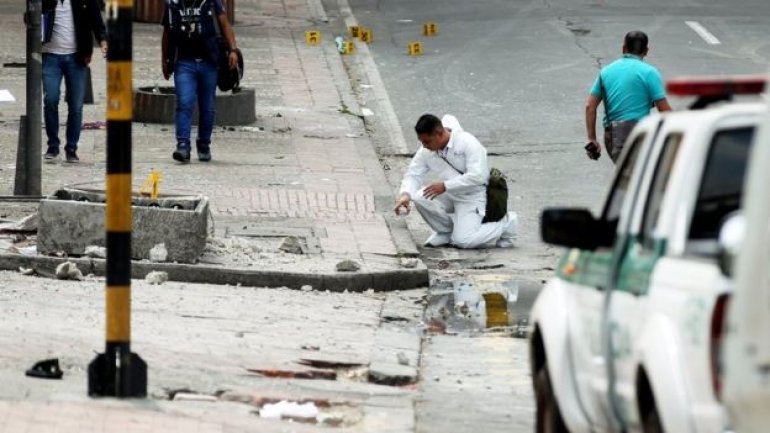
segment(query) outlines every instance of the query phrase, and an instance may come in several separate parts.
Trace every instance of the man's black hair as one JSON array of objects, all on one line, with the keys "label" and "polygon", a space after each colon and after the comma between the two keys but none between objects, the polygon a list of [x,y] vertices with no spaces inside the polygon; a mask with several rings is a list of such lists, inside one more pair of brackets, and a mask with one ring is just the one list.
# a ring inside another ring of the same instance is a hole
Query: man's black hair
[{"label": "man's black hair", "polygon": [[423,114],[418,120],[415,126],[415,130],[418,135],[425,134],[431,134],[439,128],[443,126],[439,118],[434,115],[430,114]]},{"label": "man's black hair", "polygon": [[648,36],[644,32],[640,31],[629,31],[625,36],[624,40],[624,44],[628,52],[628,53],[636,55],[643,55],[647,49],[648,45]]}]

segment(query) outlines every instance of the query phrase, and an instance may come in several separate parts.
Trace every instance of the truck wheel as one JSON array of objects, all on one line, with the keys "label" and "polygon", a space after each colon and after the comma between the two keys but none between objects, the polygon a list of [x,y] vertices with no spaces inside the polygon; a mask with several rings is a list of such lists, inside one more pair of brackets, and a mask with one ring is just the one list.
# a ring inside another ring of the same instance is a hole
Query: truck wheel
[{"label": "truck wheel", "polygon": [[563,421],[557,402],[553,393],[547,368],[544,366],[538,372],[535,379],[536,409],[536,433],[568,433],[569,432]]},{"label": "truck wheel", "polygon": [[664,432],[657,409],[653,405],[645,414],[642,421],[643,431],[645,433],[664,433]]}]

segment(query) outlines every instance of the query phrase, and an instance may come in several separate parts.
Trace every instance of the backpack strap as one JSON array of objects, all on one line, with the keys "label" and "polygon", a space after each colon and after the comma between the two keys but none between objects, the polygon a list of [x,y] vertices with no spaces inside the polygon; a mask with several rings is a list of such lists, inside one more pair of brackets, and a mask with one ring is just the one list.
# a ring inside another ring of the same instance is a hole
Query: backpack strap
[{"label": "backpack strap", "polygon": [[461,175],[464,175],[465,173],[456,168],[452,163],[447,160],[444,156],[437,152],[437,155],[442,159],[450,166]]}]

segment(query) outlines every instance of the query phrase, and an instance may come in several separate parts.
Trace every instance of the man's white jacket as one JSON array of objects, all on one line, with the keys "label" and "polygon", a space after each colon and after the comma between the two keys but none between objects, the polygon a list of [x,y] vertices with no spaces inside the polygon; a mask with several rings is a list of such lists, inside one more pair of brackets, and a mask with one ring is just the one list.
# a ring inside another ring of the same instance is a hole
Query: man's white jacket
[{"label": "man's white jacket", "polygon": [[[403,179],[400,189],[400,193],[408,193],[413,199],[421,195],[421,190],[424,184],[424,179],[427,174],[435,175],[437,181],[443,181],[446,187],[446,192],[456,201],[483,203],[486,199],[486,186],[489,176],[489,171],[487,159],[487,151],[473,135],[463,130],[454,116],[446,115],[442,119],[442,124],[447,128],[451,129],[450,139],[443,151],[435,152],[422,147],[415,154]],[[449,165],[447,161],[463,173],[461,174]]]}]

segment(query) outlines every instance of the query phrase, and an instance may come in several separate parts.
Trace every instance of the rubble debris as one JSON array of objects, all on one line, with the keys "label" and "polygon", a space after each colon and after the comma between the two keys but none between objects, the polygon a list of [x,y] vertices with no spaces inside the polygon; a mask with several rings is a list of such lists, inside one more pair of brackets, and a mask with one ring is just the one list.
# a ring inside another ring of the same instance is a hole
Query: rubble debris
[{"label": "rubble debris", "polygon": [[369,382],[383,385],[400,386],[410,384],[417,382],[417,370],[413,367],[389,363],[378,363],[376,362],[371,364],[369,368],[368,379]]},{"label": "rubble debris", "polygon": [[149,252],[149,258],[151,262],[166,262],[168,255],[168,251],[164,243],[160,243],[152,247]]},{"label": "rubble debris", "polygon": [[411,269],[416,268],[419,263],[419,260],[415,258],[401,258],[400,261],[400,266],[404,268]]},{"label": "rubble debris", "polygon": [[74,262],[67,261],[57,266],[55,274],[58,279],[65,280],[83,280],[83,275]]},{"label": "rubble debris", "polygon": [[303,358],[296,362],[300,364],[321,369],[345,369],[362,367],[365,364],[358,363],[344,362],[323,360],[315,359]]},{"label": "rubble debris", "polygon": [[34,268],[29,268],[19,267],[19,272],[23,275],[28,276],[36,274]]},{"label": "rubble debris", "polygon": [[386,315],[381,317],[381,320],[386,323],[397,322],[408,322],[409,320],[410,319],[404,317],[398,316],[397,316]]},{"label": "rubble debris", "polygon": [[336,270],[339,272],[355,272],[361,269],[361,265],[355,261],[351,260],[344,260],[336,264]]},{"label": "rubble debris", "polygon": [[51,358],[53,359],[48,359],[37,362],[29,369],[25,371],[26,376],[39,378],[52,379],[62,379],[63,373],[60,367],[58,358]]},{"label": "rubble debris", "polygon": [[85,254],[87,257],[96,258],[106,259],[107,255],[107,251],[105,247],[98,246],[94,245],[90,245],[85,247]]},{"label": "rubble debris", "polygon": [[303,254],[301,244],[299,240],[296,236],[289,236],[284,239],[279,247],[279,250],[292,254]]},{"label": "rubble debris", "polygon": [[268,403],[262,406],[259,411],[259,417],[273,419],[289,419],[294,421],[315,423],[320,412],[313,402],[308,402],[300,404],[295,402],[283,400],[275,403]]},{"label": "rubble debris", "polygon": [[184,401],[207,402],[215,402],[219,400],[216,396],[186,392],[176,392],[171,400],[178,401]]},{"label": "rubble debris", "polygon": [[168,281],[169,277],[167,272],[161,271],[153,271],[148,273],[145,277],[146,282],[152,285],[160,285]]},{"label": "rubble debris", "polygon": [[38,226],[39,217],[37,212],[27,216],[16,222],[10,223],[5,223],[0,226],[0,233],[33,233],[37,232]]},{"label": "rubble debris", "polygon": [[313,291],[313,286],[311,285],[302,285],[300,289],[301,291],[306,292]]},{"label": "rubble debris", "polygon": [[305,344],[301,345],[301,347],[302,350],[318,351],[320,350],[320,346],[314,345]]},{"label": "rubble debris", "polygon": [[246,369],[250,372],[259,374],[265,377],[276,378],[285,378],[306,379],[337,380],[337,374],[335,371],[327,370],[297,370],[293,371],[289,370],[265,369]]},{"label": "rubble debris", "polygon": [[316,418],[318,423],[328,426],[335,427],[341,426],[345,421],[344,415],[337,413],[320,413]]}]

